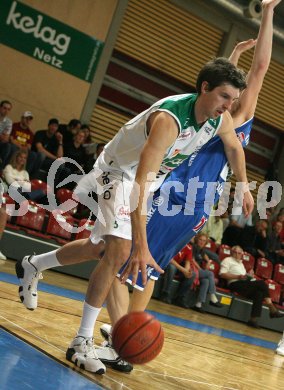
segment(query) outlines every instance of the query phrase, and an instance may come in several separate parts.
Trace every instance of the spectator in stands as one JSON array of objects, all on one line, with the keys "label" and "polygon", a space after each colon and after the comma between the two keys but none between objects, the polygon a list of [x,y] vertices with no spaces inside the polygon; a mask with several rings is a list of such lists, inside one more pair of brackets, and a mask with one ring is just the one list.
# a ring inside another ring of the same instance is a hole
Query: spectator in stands
[{"label": "spectator in stands", "polygon": [[208,235],[204,232],[202,231],[194,237],[193,244],[194,242],[193,249],[193,256],[198,263],[202,266],[202,262],[207,265],[204,267],[208,268],[210,264],[211,260],[213,260],[219,263],[219,258],[217,254],[206,248],[206,247],[208,240]]},{"label": "spectator in stands", "polygon": [[283,247],[284,241],[284,212],[282,211],[280,211],[277,215],[275,223],[277,222],[281,222],[282,224],[282,229],[280,233],[280,240]]},{"label": "spectator in stands", "polygon": [[[5,204],[3,202],[4,187],[1,177],[0,180],[0,247],[1,245],[1,240],[7,221],[7,216],[5,208]],[[0,265],[1,263],[1,262],[7,259],[5,255],[0,250]]]},{"label": "spectator in stands", "polygon": [[[59,122],[57,118],[53,118],[49,120],[47,130],[40,130],[35,133],[32,149],[40,153],[42,158],[41,169],[42,170],[48,173],[51,166],[54,161],[59,158],[63,158],[63,138],[62,134],[58,130]],[[59,182],[65,178],[70,174],[70,170],[65,167],[65,164],[61,164],[57,172],[55,182],[55,188]]]},{"label": "spectator in stands", "polygon": [[27,150],[28,154],[27,167],[26,169],[31,177],[36,177],[38,171],[41,163],[41,158],[40,154],[36,152],[31,150],[31,148],[33,141],[34,135],[30,128],[30,124],[33,119],[33,115],[30,111],[26,111],[22,114],[20,122],[14,123],[12,127],[12,131],[10,135],[10,142],[12,145],[12,152],[11,156],[19,149]]},{"label": "spectator in stands", "polygon": [[260,257],[265,257],[267,249],[267,235],[268,225],[267,220],[258,220],[254,226],[245,226],[241,234],[240,244],[243,249],[247,252],[251,253],[256,259]]},{"label": "spectator in stands", "polygon": [[283,223],[280,220],[276,221],[272,229],[272,232],[268,235],[267,244],[267,258],[275,264],[278,263],[284,264],[284,250],[282,246],[281,235],[283,227]]},{"label": "spectator in stands", "polygon": [[[64,148],[64,157],[67,157],[72,159],[75,161],[83,168],[87,159],[87,155],[85,149],[83,145],[85,141],[85,134],[84,130],[78,130],[76,134],[74,136],[72,142],[66,144]],[[82,170],[81,172],[74,164],[68,162],[66,165],[70,170],[73,174],[74,173],[82,174]]]},{"label": "spectator in stands", "polygon": [[36,190],[31,190],[31,184],[29,174],[26,169],[26,164],[27,160],[28,152],[27,150],[19,150],[14,153],[8,165],[4,168],[3,173],[3,177],[5,181],[10,187],[11,191],[17,191],[27,199],[35,201],[40,201],[45,200],[46,192],[40,189]]},{"label": "spectator in stands", "polygon": [[179,276],[180,284],[174,300],[174,304],[182,307],[189,308],[187,301],[186,303],[186,298],[189,290],[194,284],[194,282],[198,282],[198,279],[196,280],[197,275],[193,268],[192,253],[192,247],[188,244],[172,259],[167,267],[163,276],[163,284],[161,296],[161,300],[166,303],[171,303],[170,293],[173,283],[174,278],[177,274]]},{"label": "spectator in stands", "polygon": [[217,247],[221,244],[223,233],[223,221],[221,217],[222,216],[218,216],[210,215],[208,220],[202,232],[206,233],[209,238],[215,242]]},{"label": "spectator in stands", "polygon": [[91,136],[91,130],[89,126],[85,124],[84,123],[81,127],[81,130],[84,130],[85,136],[84,146],[85,145],[89,145],[94,143]]},{"label": "spectator in stands", "polygon": [[12,123],[11,119],[7,116],[11,110],[12,108],[12,103],[7,100],[3,100],[0,104],[0,159],[1,159],[0,163],[0,167],[1,169],[6,165],[8,161],[12,151],[12,147],[10,143],[9,142],[9,137],[12,130]]},{"label": "spectator in stands", "polygon": [[194,310],[203,313],[204,311],[202,305],[206,302],[206,298],[208,293],[210,294],[210,304],[220,309],[223,305],[218,302],[216,295],[216,290],[214,273],[211,271],[209,269],[211,261],[206,252],[205,251],[205,246],[207,242],[208,238],[206,234],[200,232],[194,237],[193,252],[193,260],[196,267],[198,271],[198,276],[200,284],[200,288],[197,302],[193,309]]},{"label": "spectator in stands", "polygon": [[81,127],[81,121],[77,119],[73,119],[67,124],[69,125],[64,124],[60,124],[58,127],[58,132],[62,134],[63,138],[63,143],[64,149],[66,145],[72,143],[73,138],[74,136]]},{"label": "spectator in stands", "polygon": [[235,292],[247,298],[252,299],[253,303],[251,312],[251,316],[247,324],[255,328],[259,328],[258,319],[261,315],[262,309],[262,305],[263,299],[269,308],[271,318],[278,318],[284,316],[284,315],[280,313],[271,301],[267,284],[262,280],[257,280],[253,279],[254,275],[252,270],[248,275],[244,266],[242,258],[243,254],[243,249],[239,246],[234,246],[232,249],[232,255],[226,258],[221,262],[221,266],[219,274],[221,278],[225,279],[227,281],[228,287],[232,292]]}]

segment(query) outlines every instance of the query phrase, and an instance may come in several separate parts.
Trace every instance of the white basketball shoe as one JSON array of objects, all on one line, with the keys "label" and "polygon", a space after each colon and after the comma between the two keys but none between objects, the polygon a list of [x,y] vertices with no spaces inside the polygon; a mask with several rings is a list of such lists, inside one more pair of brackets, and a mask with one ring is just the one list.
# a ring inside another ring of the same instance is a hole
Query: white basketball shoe
[{"label": "white basketball shoe", "polygon": [[37,287],[39,279],[42,279],[42,274],[37,269],[31,262],[32,256],[25,256],[22,260],[18,260],[15,267],[17,276],[19,280],[19,295],[20,299],[26,308],[30,310],[35,310],[37,307],[37,302],[38,298],[37,293]]},{"label": "white basketball shoe", "polygon": [[96,352],[96,350],[93,342],[93,338],[86,338],[82,336],[76,336],[71,343],[68,348],[66,352],[66,359],[71,362],[72,362],[77,366],[82,369],[98,374],[103,375],[106,371],[106,367],[99,358]]}]

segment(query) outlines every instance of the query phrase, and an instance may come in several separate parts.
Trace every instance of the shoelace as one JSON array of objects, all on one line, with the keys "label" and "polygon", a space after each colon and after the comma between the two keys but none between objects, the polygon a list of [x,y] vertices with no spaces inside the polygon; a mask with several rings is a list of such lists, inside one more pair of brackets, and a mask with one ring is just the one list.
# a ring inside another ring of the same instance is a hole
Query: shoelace
[{"label": "shoelace", "polygon": [[84,339],[83,344],[84,353],[86,356],[87,357],[91,358],[98,359],[97,353],[96,353],[93,342],[93,338]]},{"label": "shoelace", "polygon": [[30,285],[30,290],[32,291],[36,291],[37,289],[38,280],[43,279],[43,276],[41,272],[37,272],[33,275]]}]

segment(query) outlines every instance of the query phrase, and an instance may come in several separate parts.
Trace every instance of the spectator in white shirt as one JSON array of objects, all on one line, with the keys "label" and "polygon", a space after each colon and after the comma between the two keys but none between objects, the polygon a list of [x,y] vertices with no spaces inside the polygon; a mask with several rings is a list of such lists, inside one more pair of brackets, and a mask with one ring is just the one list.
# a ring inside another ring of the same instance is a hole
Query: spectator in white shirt
[{"label": "spectator in white shirt", "polygon": [[264,301],[269,308],[271,318],[276,318],[283,317],[284,315],[280,313],[271,301],[267,284],[262,280],[255,280],[253,270],[247,273],[242,261],[243,251],[240,246],[234,246],[232,249],[232,256],[226,258],[221,262],[221,266],[219,274],[221,278],[225,279],[227,281],[228,287],[232,292],[235,292],[253,301],[250,320],[248,321],[248,325],[258,329],[259,327],[257,320],[261,316],[262,308],[262,302]]}]

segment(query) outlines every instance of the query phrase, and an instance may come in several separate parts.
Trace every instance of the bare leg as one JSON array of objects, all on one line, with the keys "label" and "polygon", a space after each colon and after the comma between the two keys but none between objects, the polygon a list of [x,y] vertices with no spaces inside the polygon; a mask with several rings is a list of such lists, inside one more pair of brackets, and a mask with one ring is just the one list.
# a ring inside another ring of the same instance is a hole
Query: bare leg
[{"label": "bare leg", "polygon": [[143,291],[141,291],[135,288],[133,292],[131,302],[129,308],[129,312],[138,311],[142,311],[146,310],[148,304],[151,298],[153,291],[155,283],[153,279],[149,279]]},{"label": "bare leg", "polygon": [[105,253],[90,277],[86,298],[86,302],[93,307],[100,308],[105,301],[118,272],[129,256],[131,245],[131,241],[109,235],[106,239],[105,249]]},{"label": "bare leg", "polygon": [[103,241],[98,244],[94,245],[90,239],[81,239],[68,243],[62,247],[57,250],[42,254],[32,256],[31,262],[36,268],[40,272],[52,268],[60,266],[75,264],[85,262],[90,260],[99,259],[102,255],[104,247]]},{"label": "bare leg", "polygon": [[104,248],[104,244],[102,241],[98,244],[94,245],[90,239],[81,239],[68,243],[62,247],[57,250],[56,255],[58,262],[62,265],[67,265],[79,263],[88,261],[94,259],[100,259],[102,255]]},{"label": "bare leg", "polygon": [[113,326],[123,315],[127,314],[129,305],[129,294],[127,285],[123,285],[118,278],[115,278],[108,295],[106,300],[107,304],[107,308],[111,323]]}]

